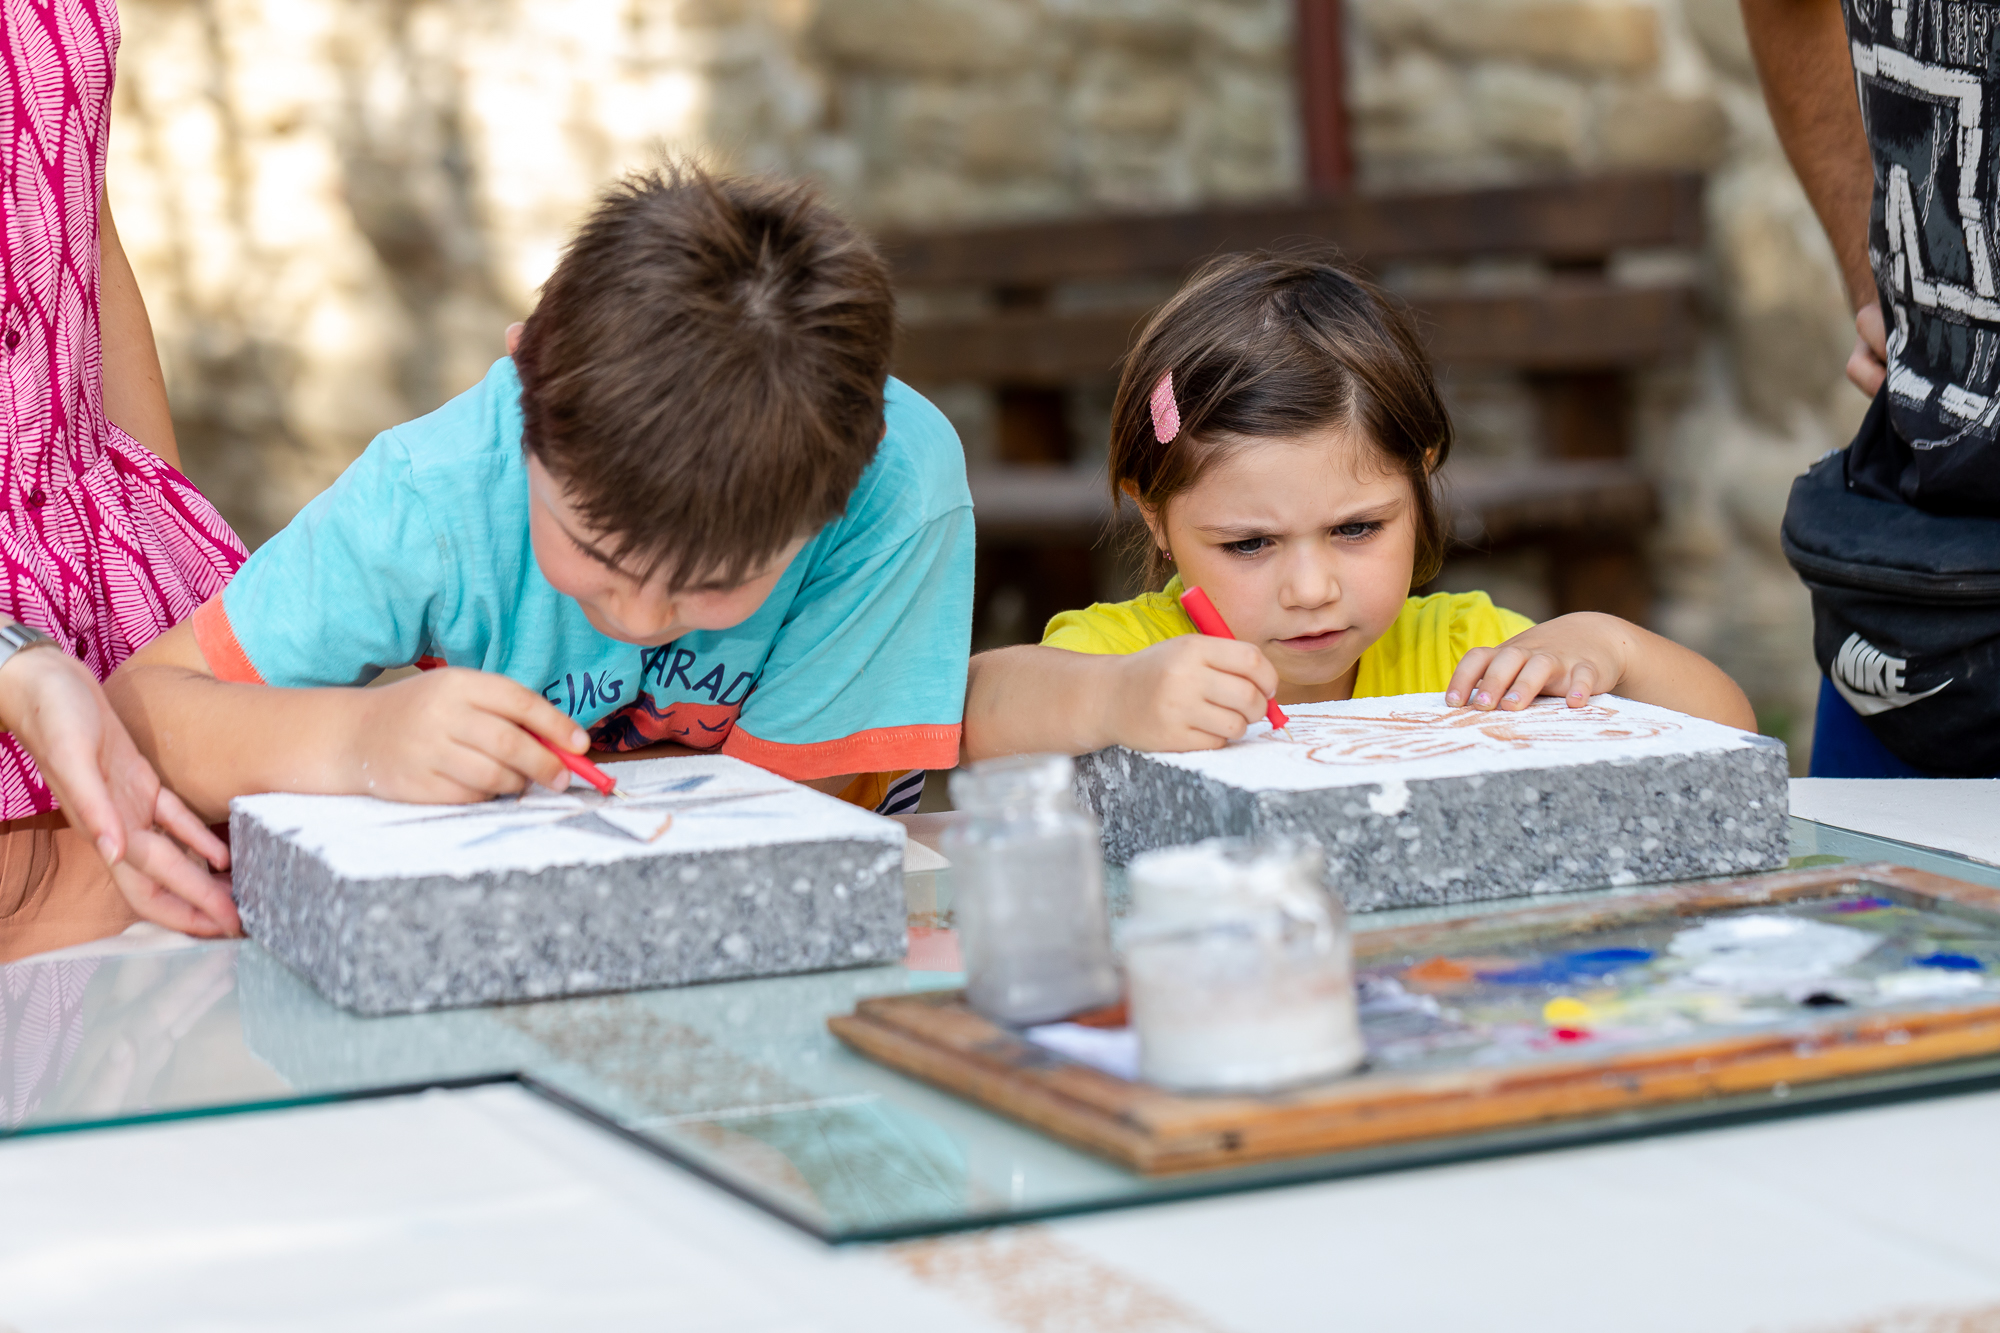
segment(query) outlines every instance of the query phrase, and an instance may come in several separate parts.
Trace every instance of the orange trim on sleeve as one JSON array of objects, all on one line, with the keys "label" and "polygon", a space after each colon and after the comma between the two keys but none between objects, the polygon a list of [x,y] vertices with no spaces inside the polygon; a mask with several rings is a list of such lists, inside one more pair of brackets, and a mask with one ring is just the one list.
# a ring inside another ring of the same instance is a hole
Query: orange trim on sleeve
[{"label": "orange trim on sleeve", "polygon": [[788,744],[765,741],[747,733],[740,724],[732,729],[720,751],[795,781],[897,769],[932,768],[943,769],[957,766],[962,728],[960,724],[876,728],[829,741],[805,744]]},{"label": "orange trim on sleeve", "polygon": [[210,669],[218,680],[235,683],[265,684],[263,678],[245,654],[229,622],[223,603],[222,593],[218,592],[195,610],[190,619],[197,644]]}]

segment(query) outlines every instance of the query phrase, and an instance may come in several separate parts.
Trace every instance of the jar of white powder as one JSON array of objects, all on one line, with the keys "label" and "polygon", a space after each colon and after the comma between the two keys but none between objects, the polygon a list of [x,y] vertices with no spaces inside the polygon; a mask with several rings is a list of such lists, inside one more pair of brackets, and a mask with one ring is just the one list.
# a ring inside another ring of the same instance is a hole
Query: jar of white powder
[{"label": "jar of white powder", "polygon": [[1074,803],[1072,759],[1058,755],[1028,755],[984,761],[954,772],[949,784],[955,806],[970,817],[946,830],[942,850],[951,862],[956,915],[972,1007],[996,1021],[1019,1025],[1047,1022],[1113,1003],[1121,988],[1110,947],[1098,825]]},{"label": "jar of white powder", "polygon": [[1122,932],[1131,1020],[1139,1039],[1141,1079],[1182,1091],[1265,1091],[1326,1078],[1354,1070],[1366,1055],[1358,1020],[1349,931],[1344,908],[1321,884],[1322,858],[1316,847],[1216,838],[1191,846],[1154,851],[1133,859],[1129,869],[1135,914]]}]

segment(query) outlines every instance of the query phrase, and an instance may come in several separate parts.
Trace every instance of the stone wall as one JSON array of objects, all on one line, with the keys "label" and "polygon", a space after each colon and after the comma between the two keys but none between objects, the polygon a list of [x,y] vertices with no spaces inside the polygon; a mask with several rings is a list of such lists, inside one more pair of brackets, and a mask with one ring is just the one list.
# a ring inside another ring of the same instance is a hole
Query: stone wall
[{"label": "stone wall", "polygon": [[[434,407],[483,373],[598,185],[667,151],[696,152],[723,166],[812,174],[868,225],[920,224],[1257,197],[1296,190],[1301,182],[1288,0],[127,0],[109,186],[119,224],[153,310],[188,468],[253,545],[283,524],[382,428]],[[1714,329],[1696,360],[1644,385],[1642,447],[1665,492],[1660,625],[1736,672],[1774,727],[1802,740],[1813,686],[1803,597],[1776,552],[1776,520],[1790,475],[1846,433],[1863,404],[1838,378],[1849,334],[1826,246],[1776,147],[1753,82],[1733,0],[1350,0],[1356,149],[1366,183],[1464,183],[1621,164],[1709,169],[1713,242],[1701,266]],[[1469,453],[1522,452],[1533,428],[1519,387],[1501,378],[1452,384]],[[1517,560],[1452,570],[1534,611],[1535,572]],[[979,448],[980,403],[948,404]]]},{"label": "stone wall", "polygon": [[[1652,375],[1641,387],[1639,448],[1662,491],[1665,516],[1654,547],[1661,594],[1656,627],[1723,664],[1748,690],[1767,728],[1793,742],[1795,763],[1806,754],[1818,677],[1810,655],[1810,605],[1777,548],[1777,529],[1791,479],[1822,452],[1846,443],[1867,405],[1841,374],[1853,332],[1831,251],[1777,144],[1758,90],[1735,0],[1352,0],[1355,142],[1365,182],[1385,185],[1487,182],[1590,169],[1689,168],[1707,172],[1710,243],[1698,267],[1711,332],[1692,364]],[[1474,378],[1452,385],[1467,454],[1515,454],[1528,437],[1532,412],[1517,384]],[[1493,587],[1529,610],[1538,584],[1520,562],[1448,569],[1447,582]]]},{"label": "stone wall", "polygon": [[525,313],[572,224],[599,185],[666,152],[693,152],[724,166],[814,174],[863,222],[893,224],[1167,204],[1286,191],[1297,182],[1287,0],[162,0],[126,0],[110,177],[113,206],[154,315],[189,470],[253,544],[281,526],[382,428],[432,408],[474,380],[500,351],[503,325]]}]

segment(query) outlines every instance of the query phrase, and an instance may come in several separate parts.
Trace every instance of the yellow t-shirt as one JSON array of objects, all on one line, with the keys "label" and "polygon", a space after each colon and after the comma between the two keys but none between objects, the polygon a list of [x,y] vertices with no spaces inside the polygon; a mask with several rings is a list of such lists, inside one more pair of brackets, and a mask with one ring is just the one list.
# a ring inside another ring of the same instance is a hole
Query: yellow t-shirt
[{"label": "yellow t-shirt", "polygon": [[[1362,653],[1353,695],[1357,698],[1444,691],[1461,658],[1470,648],[1497,645],[1535,623],[1517,613],[1494,606],[1484,591],[1408,598],[1393,625]],[[1136,652],[1166,639],[1196,632],[1178,599],[1184,587],[1178,575],[1163,590],[1120,603],[1102,603],[1058,614],[1047,623],[1042,645],[1080,652],[1104,654]]]}]

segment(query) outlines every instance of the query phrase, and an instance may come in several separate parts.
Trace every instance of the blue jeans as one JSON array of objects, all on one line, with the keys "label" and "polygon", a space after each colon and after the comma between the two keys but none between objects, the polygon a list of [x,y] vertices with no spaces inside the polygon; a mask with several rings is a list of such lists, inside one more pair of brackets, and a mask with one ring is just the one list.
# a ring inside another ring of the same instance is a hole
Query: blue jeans
[{"label": "blue jeans", "polygon": [[1809,776],[1844,778],[1922,778],[1934,776],[1902,760],[1882,744],[1830,682],[1823,678],[1816,711],[1816,721]]}]

